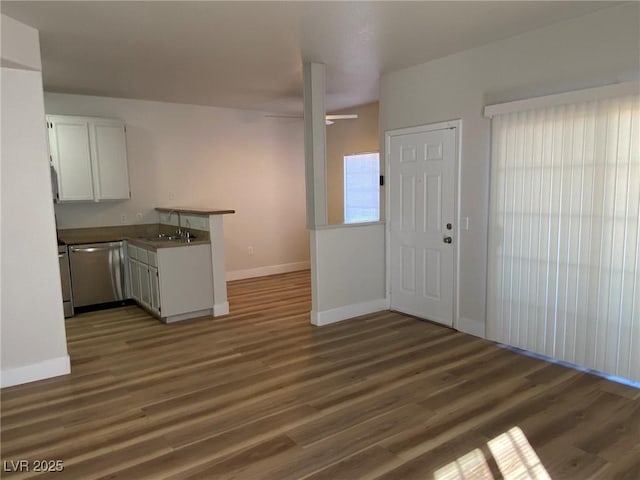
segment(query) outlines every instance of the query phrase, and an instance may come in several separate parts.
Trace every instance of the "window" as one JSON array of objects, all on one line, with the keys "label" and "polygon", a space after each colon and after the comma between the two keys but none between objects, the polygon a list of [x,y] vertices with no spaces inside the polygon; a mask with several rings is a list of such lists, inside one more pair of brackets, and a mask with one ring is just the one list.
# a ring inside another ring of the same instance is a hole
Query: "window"
[{"label": "window", "polygon": [[380,215],[379,188],[379,152],[344,155],[344,223],[352,223],[378,221]]}]

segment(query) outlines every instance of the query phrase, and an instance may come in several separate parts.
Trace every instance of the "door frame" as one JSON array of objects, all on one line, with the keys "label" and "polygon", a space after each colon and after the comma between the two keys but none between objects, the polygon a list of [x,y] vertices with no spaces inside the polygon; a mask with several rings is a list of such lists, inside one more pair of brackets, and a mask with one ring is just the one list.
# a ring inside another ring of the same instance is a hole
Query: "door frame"
[{"label": "door frame", "polygon": [[460,221],[461,216],[460,211],[461,201],[460,197],[461,189],[461,157],[462,119],[453,120],[385,131],[384,172],[387,187],[385,191],[385,267],[385,280],[386,288],[385,293],[388,305],[391,306],[391,258],[390,229],[391,225],[390,210],[391,183],[390,178],[391,167],[390,162],[390,145],[392,137],[417,133],[425,133],[433,131],[448,129],[454,129],[456,136],[455,142],[456,150],[454,157],[454,217],[453,222],[456,227],[455,232],[455,246],[453,254],[453,283],[454,287],[453,298],[452,327],[457,330],[459,319],[459,278],[460,234],[461,230]]}]

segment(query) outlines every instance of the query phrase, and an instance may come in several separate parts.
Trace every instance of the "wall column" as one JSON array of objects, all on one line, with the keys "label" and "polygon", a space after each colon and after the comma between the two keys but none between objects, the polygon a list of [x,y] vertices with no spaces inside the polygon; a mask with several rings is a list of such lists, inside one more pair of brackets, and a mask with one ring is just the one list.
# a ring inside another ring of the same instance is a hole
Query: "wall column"
[{"label": "wall column", "polygon": [[326,185],[327,170],[326,165],[325,96],[325,64],[306,62],[303,64],[304,96],[304,132],[307,227],[309,231],[312,305],[311,320],[314,324],[315,312],[319,311],[320,281],[321,274],[318,259],[318,250],[316,230],[317,225],[326,225],[328,220],[327,210]]},{"label": "wall column", "polygon": [[2,173],[0,185],[1,248],[0,299],[0,387],[6,387],[70,373],[70,361],[67,350],[60,275],[46,132],[38,31],[2,14],[1,19],[2,40],[1,125],[1,167]]},{"label": "wall column", "polygon": [[304,85],[304,122],[305,144],[305,167],[307,210],[307,227],[311,229],[319,225],[327,225],[326,173],[325,96],[325,64],[305,62],[303,67]]}]

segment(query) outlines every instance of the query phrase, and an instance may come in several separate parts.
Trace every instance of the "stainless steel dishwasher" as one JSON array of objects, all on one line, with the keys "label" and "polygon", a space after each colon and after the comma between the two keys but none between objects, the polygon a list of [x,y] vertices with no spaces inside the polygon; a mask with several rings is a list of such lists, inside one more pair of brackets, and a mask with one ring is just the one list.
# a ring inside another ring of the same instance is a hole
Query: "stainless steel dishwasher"
[{"label": "stainless steel dishwasher", "polygon": [[107,242],[90,244],[74,245],[69,247],[69,252],[71,272],[73,302],[74,308],[125,300],[125,285],[124,246],[123,242]]}]

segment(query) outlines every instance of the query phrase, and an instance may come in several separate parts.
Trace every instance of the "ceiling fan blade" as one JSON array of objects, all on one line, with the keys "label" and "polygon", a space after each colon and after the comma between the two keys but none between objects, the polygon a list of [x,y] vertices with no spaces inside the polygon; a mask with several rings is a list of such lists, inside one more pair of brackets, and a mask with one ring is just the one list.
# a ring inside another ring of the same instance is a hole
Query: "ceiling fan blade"
[{"label": "ceiling fan blade", "polygon": [[284,118],[299,119],[303,118],[303,115],[293,114],[265,114],[264,117],[271,118]]},{"label": "ceiling fan blade", "polygon": [[359,115],[355,114],[345,114],[343,115],[327,115],[325,116],[326,120],[333,120],[352,119],[357,119]]},{"label": "ceiling fan blade", "polygon": [[[355,119],[359,118],[357,114],[346,114],[342,115],[325,115],[325,125],[333,125],[335,120]],[[295,114],[266,114],[263,116],[270,118],[280,118],[299,119],[303,118],[303,115]]]}]

